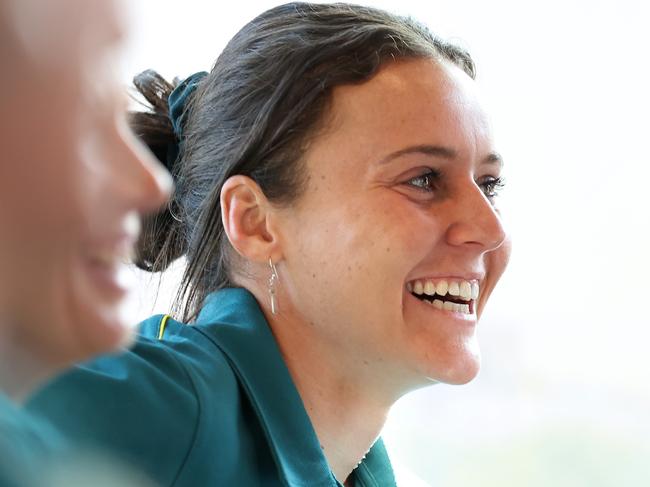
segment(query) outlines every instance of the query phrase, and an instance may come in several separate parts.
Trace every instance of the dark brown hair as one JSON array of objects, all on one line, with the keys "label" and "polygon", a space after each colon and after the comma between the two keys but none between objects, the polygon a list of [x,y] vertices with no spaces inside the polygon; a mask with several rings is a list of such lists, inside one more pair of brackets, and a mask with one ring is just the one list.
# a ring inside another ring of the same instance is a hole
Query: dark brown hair
[{"label": "dark brown hair", "polygon": [[203,79],[187,104],[181,141],[176,140],[168,116],[168,97],[174,86],[150,70],[135,78],[136,87],[151,105],[151,112],[132,114],[132,128],[165,163],[169,144],[181,143],[181,154],[169,167],[176,181],[175,195],[167,210],[146,220],[137,260],[139,266],[150,271],[161,271],[180,256],[187,255],[187,265],[176,302],[184,321],[193,319],[209,293],[232,284],[233,253],[221,223],[220,193],[223,183],[234,174],[246,175],[256,182],[269,200],[276,204],[291,204],[305,188],[305,173],[301,160],[309,138],[315,135],[324,117],[333,87],[368,81],[385,63],[414,58],[443,59],[457,65],[473,78],[475,74],[473,61],[465,51],[434,36],[427,28],[411,19],[394,15],[377,9],[347,4],[289,3],[266,11],[242,28],[225,47],[208,76]]}]

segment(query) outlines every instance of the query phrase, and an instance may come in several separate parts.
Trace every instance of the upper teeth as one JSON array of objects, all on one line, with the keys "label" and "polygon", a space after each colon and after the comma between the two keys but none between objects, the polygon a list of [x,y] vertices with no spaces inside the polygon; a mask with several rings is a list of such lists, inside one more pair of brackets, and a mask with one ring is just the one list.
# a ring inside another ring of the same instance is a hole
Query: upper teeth
[{"label": "upper teeth", "polygon": [[457,296],[466,301],[478,299],[479,293],[479,284],[475,281],[456,280],[452,281],[442,280],[436,282],[428,279],[426,280],[418,280],[407,283],[407,289],[411,292],[417,295],[425,294],[431,296],[435,295],[444,296],[448,294],[451,296]]}]

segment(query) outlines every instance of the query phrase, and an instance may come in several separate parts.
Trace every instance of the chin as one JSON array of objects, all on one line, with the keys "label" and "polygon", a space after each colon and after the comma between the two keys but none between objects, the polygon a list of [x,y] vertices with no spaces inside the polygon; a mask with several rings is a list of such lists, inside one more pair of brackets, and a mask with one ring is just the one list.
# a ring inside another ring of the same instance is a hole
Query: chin
[{"label": "chin", "polygon": [[77,354],[85,359],[93,356],[112,352],[130,345],[134,339],[134,329],[126,323],[119,307],[115,306],[108,306],[103,309],[99,308],[94,309],[75,320],[77,325],[78,336],[77,347]]},{"label": "chin", "polygon": [[117,272],[88,272],[87,268],[82,268],[72,281],[68,296],[68,308],[70,340],[78,360],[88,359],[93,356],[113,352],[132,343],[135,331],[130,322],[127,315],[127,299],[130,294],[130,287],[119,279]]},{"label": "chin", "polygon": [[443,382],[452,385],[463,385],[468,383],[474,379],[478,375],[480,368],[480,363],[470,365],[466,366],[459,370],[454,370],[449,372],[445,380],[441,380],[438,382]]},{"label": "chin", "polygon": [[50,347],[49,354],[58,367],[66,367],[74,363],[90,360],[95,356],[114,352],[130,344],[134,337],[134,329],[125,322],[121,301],[100,299],[86,290],[81,293],[69,293],[65,300],[68,305],[58,311],[56,327],[58,338],[45,346]]},{"label": "chin", "polygon": [[473,380],[479,373],[481,364],[481,356],[478,344],[470,348],[454,354],[446,358],[443,363],[439,361],[431,365],[429,379],[439,383],[444,383],[452,385],[461,385],[466,384]]}]

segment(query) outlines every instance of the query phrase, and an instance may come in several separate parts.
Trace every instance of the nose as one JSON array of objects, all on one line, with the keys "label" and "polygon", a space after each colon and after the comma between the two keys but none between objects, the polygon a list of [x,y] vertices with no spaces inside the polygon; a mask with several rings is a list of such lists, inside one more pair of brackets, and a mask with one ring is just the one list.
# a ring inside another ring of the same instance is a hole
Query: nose
[{"label": "nose", "polygon": [[123,193],[128,193],[128,198],[131,208],[142,214],[150,213],[158,209],[169,200],[173,187],[172,178],[164,167],[156,159],[153,155],[132,133],[125,124],[119,128],[120,138],[124,145],[122,171],[123,169],[122,185],[121,189]]},{"label": "nose", "polygon": [[501,246],[507,237],[501,218],[494,206],[479,187],[472,181],[467,188],[458,194],[455,204],[457,208],[454,219],[449,226],[446,234],[447,242],[451,245],[475,248],[483,252],[491,251]]}]

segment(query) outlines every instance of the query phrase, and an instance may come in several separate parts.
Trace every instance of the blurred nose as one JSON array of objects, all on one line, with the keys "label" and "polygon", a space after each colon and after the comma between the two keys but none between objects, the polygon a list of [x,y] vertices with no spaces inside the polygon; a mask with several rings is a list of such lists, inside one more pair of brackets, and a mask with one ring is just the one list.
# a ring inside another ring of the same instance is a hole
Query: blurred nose
[{"label": "blurred nose", "polygon": [[120,139],[124,142],[122,192],[127,194],[131,208],[142,214],[152,213],[157,210],[169,200],[173,187],[172,178],[164,167],[156,159],[153,155],[132,133],[125,123],[119,130],[120,134]]},{"label": "blurred nose", "polygon": [[501,246],[505,240],[507,236],[500,216],[493,205],[473,181],[458,195],[456,203],[457,211],[447,231],[447,240],[450,245],[474,248],[482,252],[488,252]]}]

